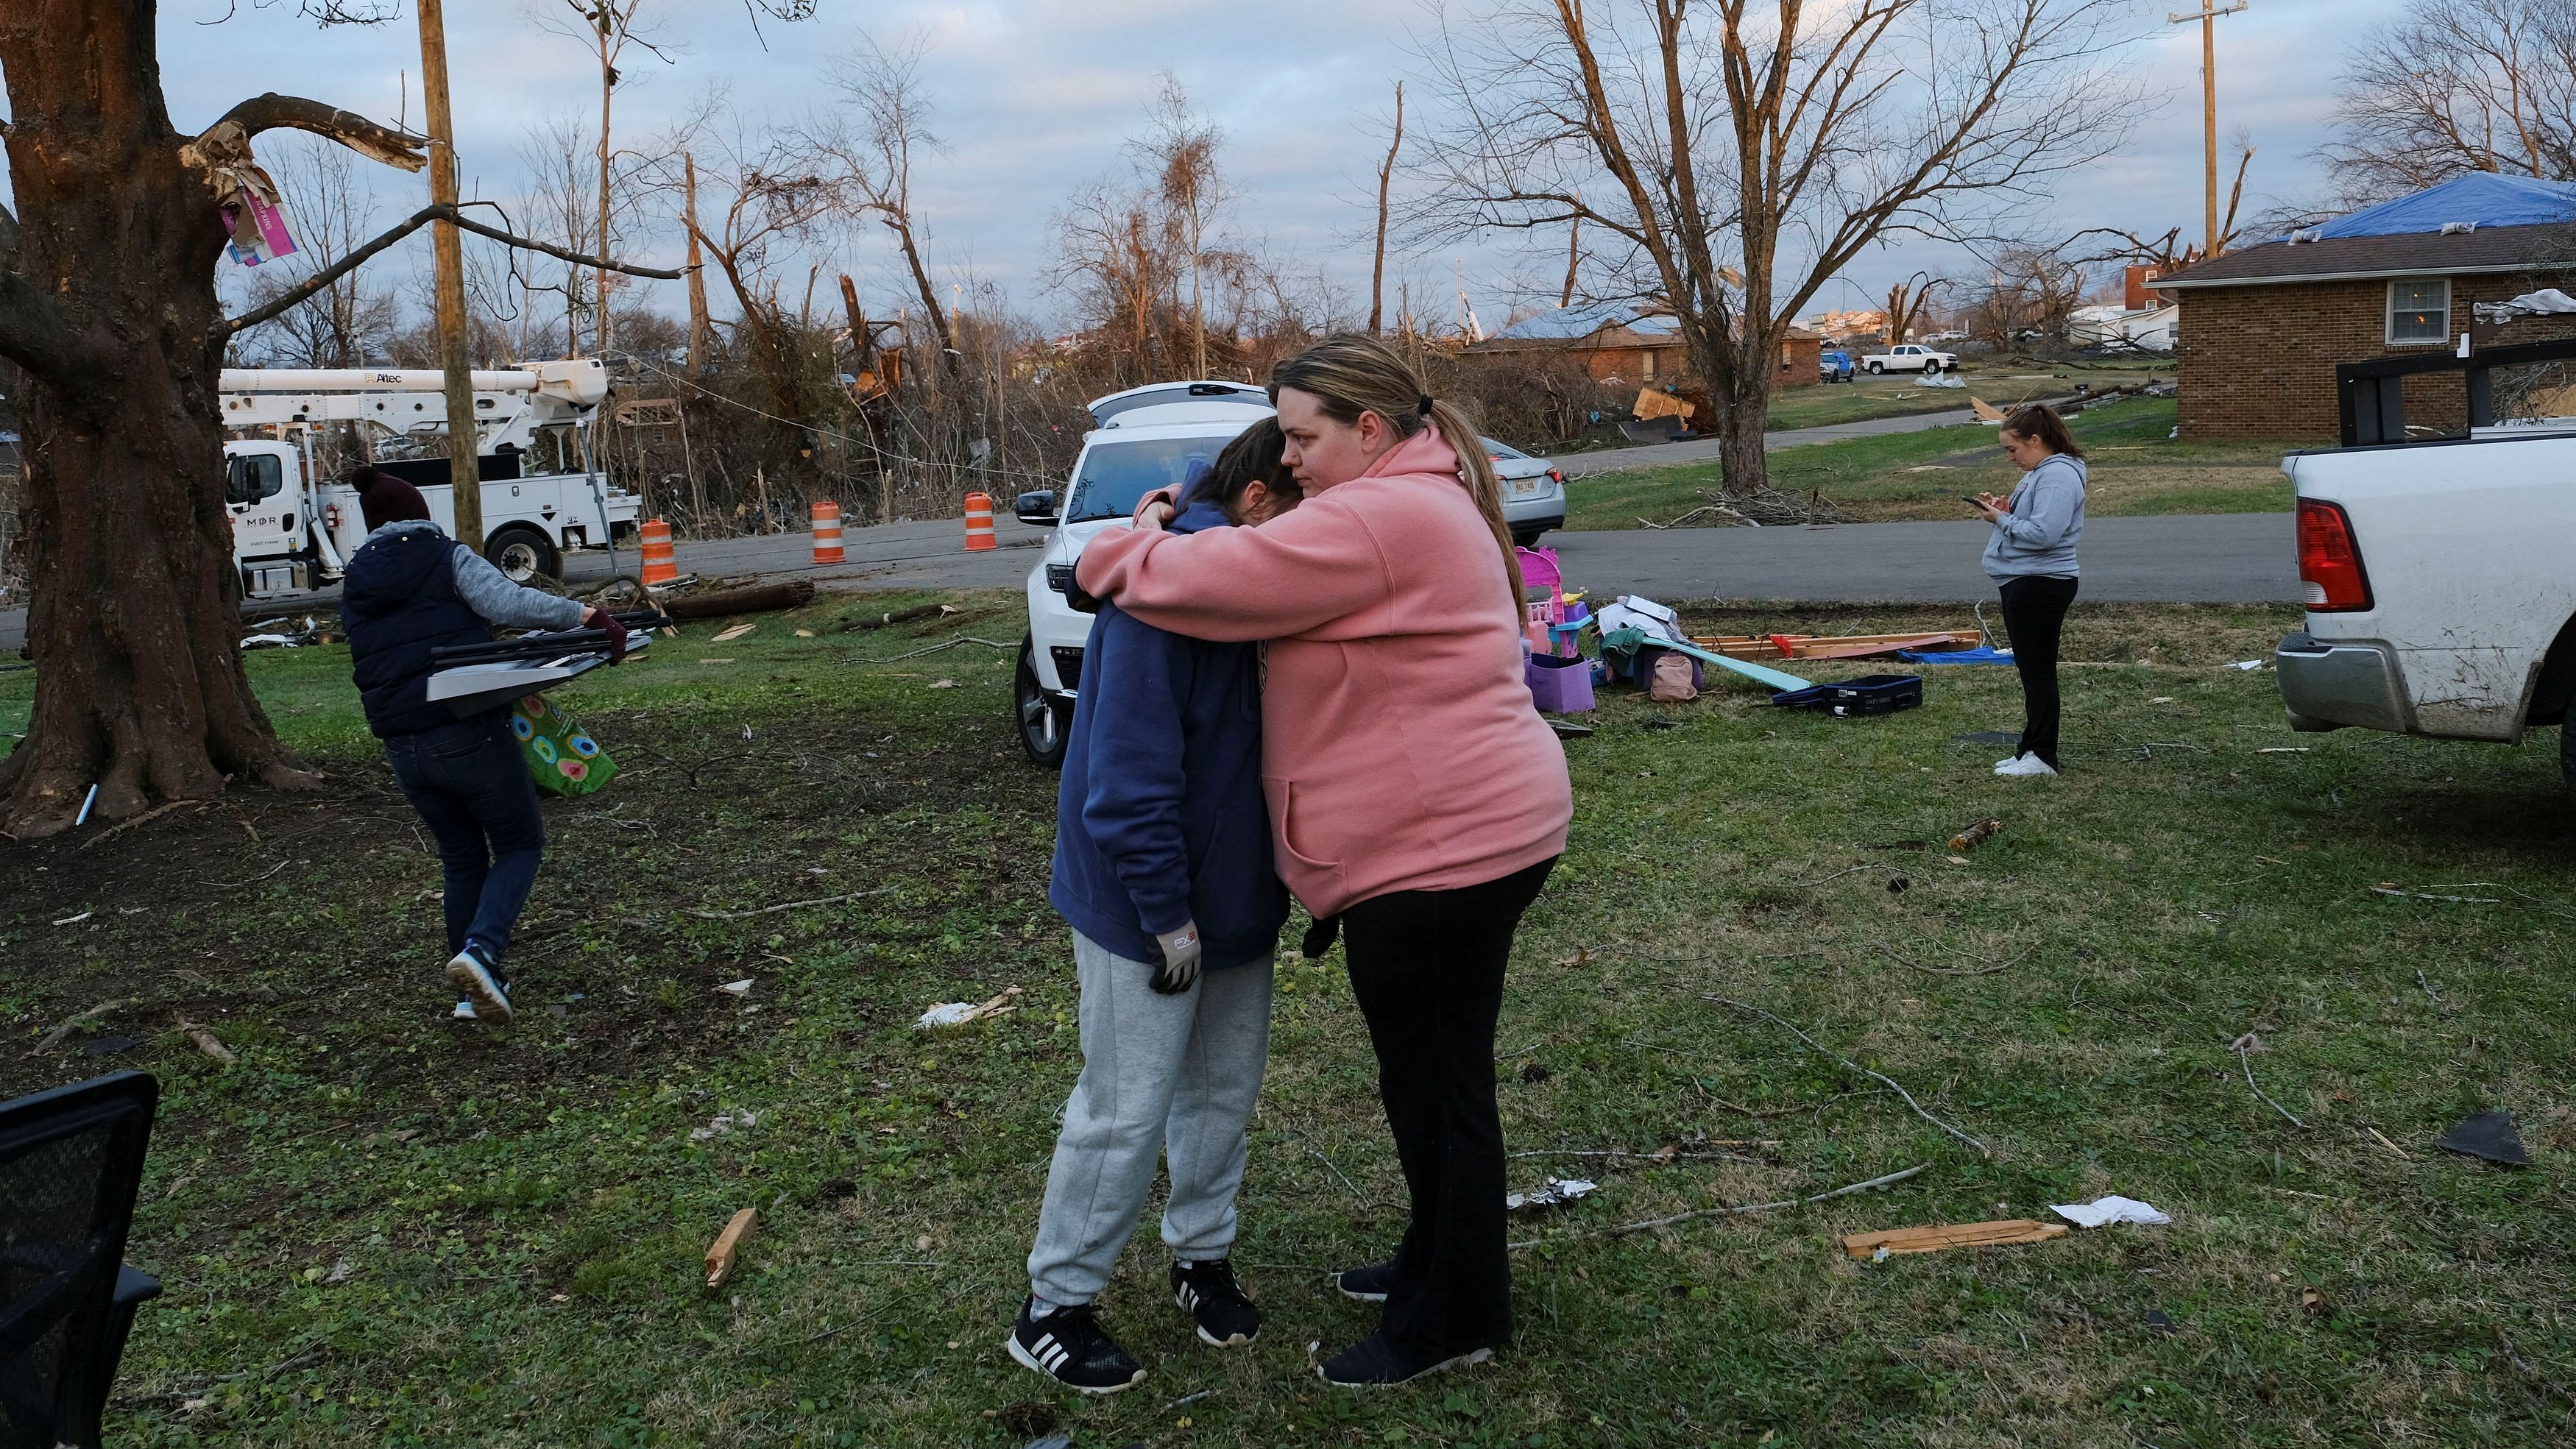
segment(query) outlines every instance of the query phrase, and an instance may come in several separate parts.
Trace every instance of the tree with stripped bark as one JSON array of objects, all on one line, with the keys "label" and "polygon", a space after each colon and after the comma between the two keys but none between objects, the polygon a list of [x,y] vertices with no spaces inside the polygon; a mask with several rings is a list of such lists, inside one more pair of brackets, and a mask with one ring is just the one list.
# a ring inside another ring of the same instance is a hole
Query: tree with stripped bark
[{"label": "tree with stripped bark", "polygon": [[1476,7],[1444,11],[1425,53],[1445,110],[1414,153],[1419,181],[1406,230],[1421,245],[1499,230],[1549,235],[1578,220],[1594,231],[1598,294],[1669,308],[1695,378],[1708,389],[1727,488],[1746,493],[1767,486],[1764,433],[1786,332],[1819,291],[1868,248],[1909,233],[1957,240],[2021,229],[2053,178],[2097,160],[2119,145],[2144,98],[2140,86],[2110,65],[2136,21],[2126,0],[1768,0],[1468,0]]}]

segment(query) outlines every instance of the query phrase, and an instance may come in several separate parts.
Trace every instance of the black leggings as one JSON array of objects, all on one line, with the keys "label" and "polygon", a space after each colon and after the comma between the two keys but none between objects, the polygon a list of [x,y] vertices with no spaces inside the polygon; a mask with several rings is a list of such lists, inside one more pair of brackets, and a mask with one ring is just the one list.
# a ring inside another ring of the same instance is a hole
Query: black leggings
[{"label": "black leggings", "polygon": [[1349,907],[1343,919],[1352,991],[1366,1019],[1379,1068],[1381,1097],[1408,1186],[1411,1212],[1381,1328],[1391,1346],[1421,1365],[1504,1343],[1512,1327],[1505,1213],[1506,1169],[1495,1082],[1495,1034],[1506,969],[1518,921],[1556,863],[1551,859],[1495,880],[1453,890],[1393,892]]},{"label": "black leggings", "polygon": [[2063,622],[2079,590],[2076,578],[2027,576],[2008,579],[2001,584],[2001,613],[2025,694],[2026,718],[2017,753],[2035,755],[2053,768],[2058,768],[2061,702],[2057,675]]}]

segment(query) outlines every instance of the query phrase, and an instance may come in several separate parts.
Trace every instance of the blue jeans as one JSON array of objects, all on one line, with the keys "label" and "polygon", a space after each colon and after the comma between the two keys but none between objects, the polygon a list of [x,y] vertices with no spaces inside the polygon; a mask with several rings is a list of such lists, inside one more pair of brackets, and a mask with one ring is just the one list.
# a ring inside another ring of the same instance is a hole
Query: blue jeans
[{"label": "blue jeans", "polygon": [[471,942],[497,963],[509,946],[514,926],[531,892],[542,857],[544,832],[535,785],[503,710],[382,741],[399,788],[437,838],[445,873],[444,909],[448,949],[455,953]]}]

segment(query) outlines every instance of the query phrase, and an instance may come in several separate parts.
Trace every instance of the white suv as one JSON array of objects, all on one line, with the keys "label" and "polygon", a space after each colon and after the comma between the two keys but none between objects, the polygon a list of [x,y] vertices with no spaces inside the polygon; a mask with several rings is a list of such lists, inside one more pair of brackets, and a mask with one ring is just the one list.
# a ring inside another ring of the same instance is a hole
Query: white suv
[{"label": "white suv", "polygon": [[[1022,522],[1055,530],[1025,584],[1030,619],[1015,677],[1014,712],[1021,742],[1033,761],[1049,767],[1061,765],[1092,616],[1072,609],[1069,598],[1075,564],[1089,538],[1130,518],[1137,503],[1148,491],[1185,484],[1193,462],[1212,461],[1244,429],[1273,414],[1265,389],[1245,383],[1204,381],[1152,384],[1097,399],[1087,407],[1096,425],[1086,436],[1067,491],[1038,490],[1017,496],[1014,512]],[[1565,521],[1566,489],[1563,473],[1552,464],[1489,438],[1484,440],[1502,486],[1504,515],[1516,542],[1526,547]]]},{"label": "white suv", "polygon": [[1263,388],[1238,382],[1200,381],[1149,385],[1104,397],[1088,405],[1096,427],[1086,435],[1068,489],[1019,494],[1014,510],[1022,522],[1055,529],[1026,582],[1029,622],[1016,673],[1014,707],[1019,737],[1031,759],[1049,768],[1062,764],[1091,618],[1068,603],[1075,564],[1089,538],[1129,520],[1139,499],[1156,489],[1183,485],[1196,461],[1210,463],[1244,429],[1273,413]]}]

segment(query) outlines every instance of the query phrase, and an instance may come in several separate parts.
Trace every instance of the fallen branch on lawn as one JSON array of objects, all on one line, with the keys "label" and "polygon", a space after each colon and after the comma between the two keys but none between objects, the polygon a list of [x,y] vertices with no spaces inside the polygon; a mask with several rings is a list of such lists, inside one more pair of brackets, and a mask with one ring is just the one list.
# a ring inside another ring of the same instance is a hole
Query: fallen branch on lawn
[{"label": "fallen branch on lawn", "polygon": [[2238,1057],[2249,1087],[2257,1097],[2294,1125],[2304,1130],[2305,1123],[2262,1091],[2250,1071],[2249,1050],[2261,1049],[2261,1042],[2256,1033],[2247,1032],[2232,1042],[2230,1048]]},{"label": "fallen branch on lawn", "polygon": [[974,644],[1005,650],[1017,648],[1014,644],[969,636],[959,636],[941,643],[890,656],[859,657],[855,656],[845,657],[845,662],[860,665],[898,662],[939,652],[966,644]]},{"label": "fallen branch on lawn", "polygon": [[1764,1203],[1704,1209],[1607,1228],[1574,1232],[1553,1237],[1509,1243],[1510,1250],[1595,1238],[1620,1236],[1702,1219],[1740,1215],[1806,1205],[1891,1185],[1928,1171],[1928,1164],[1910,1167],[1872,1179],[1811,1196]]},{"label": "fallen branch on lawn", "polygon": [[167,803],[109,827],[78,847],[73,853],[81,853],[119,834],[174,811],[189,808],[201,808],[209,802],[202,800],[178,800]]},{"label": "fallen branch on lawn", "polygon": [[728,920],[743,919],[798,908],[834,904],[890,893],[894,887],[886,887],[870,891],[856,892],[830,897],[795,901],[739,911],[726,912],[694,910],[689,914],[706,919]]},{"label": "fallen branch on lawn", "polygon": [[2403,889],[2393,884],[2381,884],[2371,887],[2371,893],[2391,897],[2453,903],[2500,904],[2504,903],[2500,898],[2483,898],[2430,893]]},{"label": "fallen branch on lawn", "polygon": [[78,1026],[113,1010],[137,1004],[141,998],[124,998],[104,1002],[69,1017],[50,1031],[25,1055],[30,1058],[45,1054],[61,1043]]},{"label": "fallen branch on lawn", "polygon": [[1309,1154],[1325,1164],[1345,1185],[1359,1201],[1364,1208],[1374,1209],[1374,1202],[1364,1193],[1329,1158],[1319,1151],[1309,1147]]},{"label": "fallen branch on lawn", "polygon": [[1883,1074],[1862,1066],[1820,1044],[1794,1024],[1763,1008],[1715,995],[1705,995],[1705,999],[1759,1015],[1788,1030],[1811,1048],[1843,1065],[1846,1069],[1868,1076],[1896,1092],[1916,1115],[1986,1156],[1992,1156],[1992,1150],[1980,1140],[1934,1116],[1921,1106],[1901,1084]]}]

